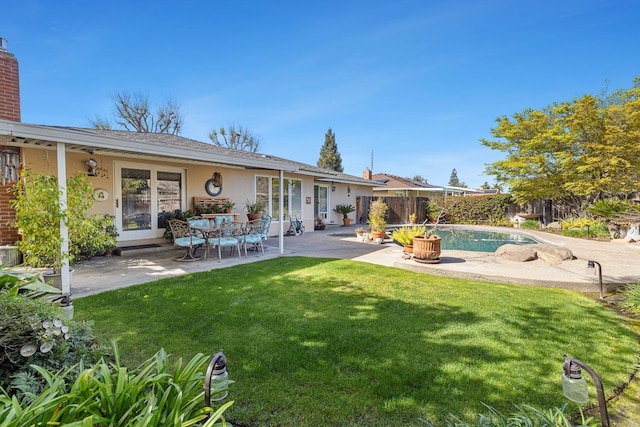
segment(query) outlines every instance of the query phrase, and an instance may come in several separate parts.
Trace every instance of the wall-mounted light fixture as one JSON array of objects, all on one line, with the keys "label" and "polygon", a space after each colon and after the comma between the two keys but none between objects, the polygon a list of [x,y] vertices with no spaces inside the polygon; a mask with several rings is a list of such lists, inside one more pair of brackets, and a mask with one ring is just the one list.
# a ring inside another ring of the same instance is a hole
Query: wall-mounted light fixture
[{"label": "wall-mounted light fixture", "polygon": [[93,154],[91,153],[89,158],[86,162],[86,164],[88,172],[88,176],[94,177],[97,176],[97,171],[98,165],[97,161],[93,158]]},{"label": "wall-mounted light fixture", "polygon": [[336,188],[334,183],[332,181],[331,184],[331,191],[334,192],[335,192]]},{"label": "wall-mounted light fixture", "polygon": [[106,169],[99,167],[97,160],[93,156],[93,151],[89,151],[90,157],[85,163],[87,167],[87,176],[94,177],[99,176],[104,178],[108,177],[108,173]]},{"label": "wall-mounted light fixture", "polygon": [[350,196],[351,190],[350,186],[347,186],[347,195]]},{"label": "wall-mounted light fixture", "polygon": [[12,150],[3,150],[0,154],[0,168],[2,176],[2,185],[6,185],[7,183],[14,182],[18,180],[18,174],[20,161],[19,160],[19,153]]}]

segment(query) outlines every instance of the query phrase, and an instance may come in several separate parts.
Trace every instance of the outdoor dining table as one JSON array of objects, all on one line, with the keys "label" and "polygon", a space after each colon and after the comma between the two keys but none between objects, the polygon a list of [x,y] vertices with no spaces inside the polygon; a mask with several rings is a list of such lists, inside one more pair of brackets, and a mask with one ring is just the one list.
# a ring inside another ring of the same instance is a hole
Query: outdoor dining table
[{"label": "outdoor dining table", "polygon": [[203,259],[205,260],[209,257],[210,247],[209,238],[214,237],[219,230],[216,226],[214,220],[207,220],[208,226],[204,226],[197,223],[193,225],[190,224],[190,228],[195,231],[200,232],[205,240],[205,253]]},{"label": "outdoor dining table", "polygon": [[[189,224],[191,229],[202,233],[202,236],[205,240],[205,247],[206,245],[205,254],[203,258],[205,261],[209,256],[211,244],[210,243],[210,238],[218,237],[220,230],[220,225],[212,218],[207,219],[203,218],[200,220],[195,220],[193,225]],[[246,224],[242,223],[242,232],[244,233],[245,228]],[[208,226],[204,226],[204,221],[208,221]],[[242,244],[242,237],[238,239]],[[239,221],[234,221],[234,223],[239,223]],[[237,249],[240,251],[240,248]]]}]

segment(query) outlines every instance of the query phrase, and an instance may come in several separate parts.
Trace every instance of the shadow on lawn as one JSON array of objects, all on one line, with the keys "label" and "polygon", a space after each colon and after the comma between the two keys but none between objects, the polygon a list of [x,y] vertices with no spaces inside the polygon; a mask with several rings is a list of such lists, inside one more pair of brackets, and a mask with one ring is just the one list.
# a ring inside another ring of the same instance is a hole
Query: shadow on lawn
[{"label": "shadow on lawn", "polygon": [[[196,352],[211,353],[223,348],[228,359],[230,377],[235,381],[230,392],[235,403],[227,417],[239,425],[423,425],[421,418],[440,424],[451,413],[464,417],[487,412],[482,402],[510,414],[516,404],[526,403],[541,407],[561,406],[565,401],[558,383],[563,351],[588,348],[580,342],[575,316],[591,315],[594,325],[604,322],[613,334],[623,327],[577,304],[569,304],[576,296],[559,291],[438,277],[348,261],[312,258],[287,257],[178,277],[80,299],[76,312],[93,312],[96,319],[108,320],[108,325],[96,325],[96,331],[106,338],[117,337],[123,350],[156,352],[162,346],[170,353],[187,359]],[[607,338],[589,348],[601,352]]]}]

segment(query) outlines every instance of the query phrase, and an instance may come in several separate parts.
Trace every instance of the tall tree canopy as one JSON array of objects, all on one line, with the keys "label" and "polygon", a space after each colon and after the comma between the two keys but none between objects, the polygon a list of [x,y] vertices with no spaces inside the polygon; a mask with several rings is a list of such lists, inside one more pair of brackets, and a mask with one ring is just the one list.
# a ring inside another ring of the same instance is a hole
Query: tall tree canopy
[{"label": "tall tree canopy", "polygon": [[456,169],[454,168],[451,173],[448,185],[454,187],[462,187],[466,188],[466,184],[465,183],[460,181],[458,177]]},{"label": "tall tree canopy", "polygon": [[632,89],[620,89],[608,95],[595,96],[585,95],[568,102],[556,103],[540,110],[527,109],[510,117],[503,116],[495,120],[499,124],[491,131],[496,140],[481,140],[482,144],[496,150],[505,152],[507,158],[488,165],[486,172],[495,176],[497,182],[506,184],[516,199],[520,203],[540,199],[549,199],[563,202],[579,213],[582,205],[607,196],[623,196],[638,189],[640,185],[640,157],[637,150],[640,143],[640,78],[636,77]]},{"label": "tall tree canopy", "polygon": [[343,172],[342,160],[337,148],[335,140],[335,134],[330,127],[325,135],[325,140],[320,152],[320,157],[317,163],[318,167],[329,169],[339,172]]},{"label": "tall tree canopy", "polygon": [[[174,100],[170,98],[166,100],[153,113],[148,95],[137,92],[120,91],[115,93],[112,97],[114,105],[114,114],[116,123],[122,129],[133,132],[154,133],[163,133],[176,135],[180,133],[182,129],[184,120],[180,110],[180,105]],[[112,130],[114,128],[108,119],[96,116],[95,118],[89,120],[89,125],[97,129]]]},{"label": "tall tree canopy", "polygon": [[254,136],[248,129],[230,123],[226,128],[222,127],[218,130],[212,130],[209,137],[214,144],[219,146],[243,151],[254,152],[258,152],[261,147],[261,143],[258,137]]}]

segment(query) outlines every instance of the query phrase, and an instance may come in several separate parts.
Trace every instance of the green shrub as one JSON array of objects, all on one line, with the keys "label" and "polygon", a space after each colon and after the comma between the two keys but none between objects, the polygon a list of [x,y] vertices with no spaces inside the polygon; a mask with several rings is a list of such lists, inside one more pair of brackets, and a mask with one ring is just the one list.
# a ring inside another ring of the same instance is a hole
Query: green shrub
[{"label": "green shrub", "polygon": [[506,213],[513,200],[511,195],[505,194],[471,197],[447,196],[444,200],[444,206],[446,210],[446,220],[451,223],[472,224],[479,222],[487,222],[495,224],[506,219]]},{"label": "green shrub", "polygon": [[626,212],[632,204],[626,200],[622,200],[615,198],[605,199],[598,200],[586,208],[588,213],[607,219],[612,218],[615,214],[622,213]]},{"label": "green shrub", "polygon": [[640,283],[637,283],[628,285],[621,293],[624,300],[619,304],[622,308],[636,315],[640,315]]},{"label": "green shrub", "polygon": [[590,237],[610,238],[610,234],[607,225],[600,220],[584,217],[570,217],[562,220],[560,223],[562,230],[562,234],[566,236],[580,238],[589,236]]},{"label": "green shrub", "polygon": [[[542,427],[546,426],[551,427],[569,426],[574,425],[571,417],[565,413],[567,406],[566,404],[559,408],[542,410],[528,405],[516,405],[517,411],[507,416],[488,406],[488,414],[479,414],[476,422],[472,424],[463,421],[452,415],[450,420],[445,424],[449,427],[523,427],[538,426]],[[580,427],[597,427],[601,426],[600,421],[590,417],[585,419],[581,412],[580,423]],[[432,426],[431,423],[426,422],[427,425]]]},{"label": "green shrub", "polygon": [[522,229],[533,230],[539,230],[540,228],[540,222],[536,220],[532,220],[531,219],[523,221],[520,225],[521,230]]},{"label": "green shrub", "polygon": [[199,353],[184,365],[180,358],[172,370],[165,350],[161,350],[136,369],[131,370],[120,364],[116,348],[115,364],[102,360],[86,368],[81,364],[62,372],[56,372],[40,367],[35,368],[45,384],[41,392],[32,396],[31,400],[19,400],[0,389],[0,424],[4,427],[18,427],[36,425],[68,425],[72,423],[79,426],[163,426],[167,427],[196,425],[211,426],[224,424],[223,412],[234,403],[226,403],[217,408],[204,408],[204,370],[210,358]]},{"label": "green shrub", "polygon": [[30,364],[36,364],[52,370],[66,369],[82,360],[92,363],[106,353],[106,349],[97,345],[90,323],[65,320],[58,306],[45,299],[33,299],[6,291],[0,291],[0,386],[4,388],[17,388],[22,393],[35,391],[18,385],[22,377],[16,375],[21,372],[33,372]]},{"label": "green shrub", "polygon": [[110,215],[101,215],[97,214],[77,221],[82,225],[73,229],[70,234],[70,240],[76,243],[71,248],[74,260],[81,260],[90,258],[97,255],[103,255],[108,251],[115,249],[116,245],[116,239],[119,235],[115,226],[114,221],[115,217]]},{"label": "green shrub", "polygon": [[67,209],[61,212],[59,204],[59,195],[61,191],[56,176],[41,174],[34,174],[26,167],[21,173],[21,179],[11,190],[14,196],[10,202],[16,213],[16,225],[22,238],[17,243],[27,265],[34,267],[52,267],[55,271],[62,266],[60,226],[61,220],[65,221],[69,231],[69,261],[78,260],[100,254],[115,247],[116,231],[112,216],[96,214],[91,216],[86,214],[93,205],[93,187],[85,174],[78,173],[67,180]]}]

